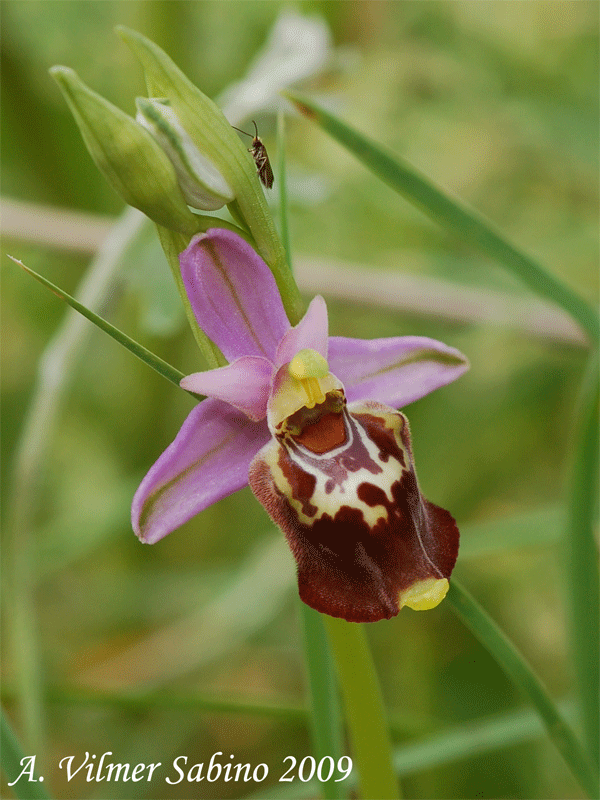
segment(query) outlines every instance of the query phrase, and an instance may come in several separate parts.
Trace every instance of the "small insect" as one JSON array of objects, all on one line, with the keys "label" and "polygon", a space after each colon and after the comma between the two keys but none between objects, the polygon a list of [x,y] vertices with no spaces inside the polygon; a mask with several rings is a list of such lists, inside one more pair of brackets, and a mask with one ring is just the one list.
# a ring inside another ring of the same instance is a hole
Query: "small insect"
[{"label": "small insect", "polygon": [[258,134],[256,122],[253,120],[255,131],[255,136],[240,129],[234,126],[234,129],[252,138],[252,146],[247,150],[252,154],[256,167],[258,176],[265,187],[269,189],[273,187],[274,178],[266,148]]}]

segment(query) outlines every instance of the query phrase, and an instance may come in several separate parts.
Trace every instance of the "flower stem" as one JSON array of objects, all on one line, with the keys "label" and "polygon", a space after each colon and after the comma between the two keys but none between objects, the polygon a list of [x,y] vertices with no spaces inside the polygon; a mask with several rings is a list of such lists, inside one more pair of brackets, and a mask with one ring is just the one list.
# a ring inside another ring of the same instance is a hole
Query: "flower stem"
[{"label": "flower stem", "polygon": [[547,690],[521,654],[494,621],[469,593],[453,579],[446,599],[465,624],[488,650],[497,662],[511,679],[531,701],[545,725],[549,736],[563,757],[575,778],[590,798],[597,798],[600,793],[598,776],[571,727],[567,723],[548,694]]},{"label": "flower stem", "polygon": [[396,800],[401,797],[392,759],[392,750],[380,688],[363,625],[324,615],[323,620],[335,658],[355,765],[358,770],[362,797],[380,800]]}]

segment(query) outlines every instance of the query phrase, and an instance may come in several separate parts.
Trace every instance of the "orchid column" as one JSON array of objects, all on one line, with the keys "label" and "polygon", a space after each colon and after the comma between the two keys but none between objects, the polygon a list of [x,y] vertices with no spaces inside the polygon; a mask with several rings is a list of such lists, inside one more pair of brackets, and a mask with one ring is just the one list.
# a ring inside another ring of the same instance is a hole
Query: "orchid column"
[{"label": "orchid column", "polygon": [[[450,514],[422,497],[418,486],[407,419],[397,409],[458,378],[467,368],[466,358],[454,349],[424,336],[365,340],[329,336],[326,303],[315,297],[301,319],[299,295],[266,204],[255,166],[242,143],[217,107],[196,88],[158,47],[135,32],[119,29],[144,66],[150,98],[139,99],[135,121],[84,86],[74,72],[58,66],[52,70],[66,96],[97,165],[124,199],[155,221],[199,346],[213,369],[183,378],[181,388],[207,397],[192,410],[175,439],[145,476],[132,503],[132,526],[142,542],[155,543],[214,502],[248,484],[286,537],[296,562],[300,598],[328,618],[327,627],[336,658],[363,796],[389,799],[397,795],[379,691],[363,632],[355,623],[390,619],[404,606],[424,611],[443,601],[458,552],[459,533]],[[202,214],[227,205],[234,223]]]}]

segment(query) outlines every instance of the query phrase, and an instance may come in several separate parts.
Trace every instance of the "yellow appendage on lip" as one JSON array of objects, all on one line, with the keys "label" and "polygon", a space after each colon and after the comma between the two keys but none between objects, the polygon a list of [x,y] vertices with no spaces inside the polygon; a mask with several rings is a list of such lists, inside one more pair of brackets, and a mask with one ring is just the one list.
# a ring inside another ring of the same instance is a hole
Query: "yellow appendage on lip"
[{"label": "yellow appendage on lip", "polygon": [[428,578],[415,584],[399,596],[399,602],[400,608],[407,606],[415,610],[428,610],[436,607],[445,597],[449,589],[449,581],[445,578],[438,579],[434,578]]},{"label": "yellow appendage on lip", "polygon": [[306,401],[305,406],[310,409],[316,405],[325,401],[326,395],[321,385],[320,381],[330,373],[327,361],[320,353],[311,349],[303,349],[297,353],[288,366],[289,375],[300,382],[306,395]]}]

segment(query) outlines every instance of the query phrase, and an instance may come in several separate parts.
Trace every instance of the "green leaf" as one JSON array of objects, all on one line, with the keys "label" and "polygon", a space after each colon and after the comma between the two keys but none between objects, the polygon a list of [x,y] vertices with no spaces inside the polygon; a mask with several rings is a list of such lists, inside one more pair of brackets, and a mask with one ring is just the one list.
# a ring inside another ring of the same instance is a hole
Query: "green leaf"
[{"label": "green leaf", "polygon": [[[46,689],[46,699],[48,703],[73,706],[114,708],[123,710],[144,711],[161,708],[197,713],[201,711],[238,715],[240,714],[305,724],[308,716],[307,710],[301,706],[287,703],[262,702],[253,699],[181,691],[147,690],[143,689],[136,691],[101,691],[94,689],[82,689],[77,687],[49,686]],[[14,693],[9,688],[3,687],[2,696],[11,699]]]},{"label": "green leaf", "polygon": [[[543,735],[544,729],[539,716],[530,710],[518,710],[473,720],[430,735],[420,740],[408,743],[394,751],[394,763],[399,775],[406,775],[446,764],[503,748]],[[573,711],[573,704],[563,704],[562,708]]]},{"label": "green leaf", "polygon": [[358,772],[362,798],[368,799],[393,800],[400,797],[398,782],[393,768],[391,745],[384,706],[378,679],[367,639],[364,625],[324,615],[323,620],[335,660],[346,716],[354,763]]},{"label": "green leaf", "polygon": [[491,519],[487,521],[460,525],[461,537],[460,555],[461,561],[467,558],[475,558],[516,548],[555,545],[560,539],[565,526],[566,512],[563,505],[551,505],[516,515]]},{"label": "green leaf", "polygon": [[598,421],[599,409],[599,374],[598,353],[592,353],[580,397],[577,429],[575,433],[575,451],[568,505],[566,545],[567,589],[569,597],[570,625],[582,725],[589,752],[597,767],[599,754],[600,678],[599,672],[600,652],[600,597],[598,565],[598,550],[595,539],[595,524],[597,512],[599,437]]},{"label": "green leaf", "polygon": [[510,269],[532,290],[568,311],[594,341],[600,340],[600,323],[597,313],[590,305],[533,259],[507,240],[489,220],[457,199],[446,194],[408,162],[347,125],[337,117],[305,97],[292,92],[284,93],[304,115],[312,119],[392,188],[422,210],[432,218]]},{"label": "green leaf", "polygon": [[[98,315],[93,312],[54,284],[28,267],[21,261],[9,255],[9,258],[42,284],[48,288],[56,295],[110,336],[158,373],[178,386],[184,374],[154,354]],[[190,392],[192,396],[199,397]]]},{"label": "green leaf", "polygon": [[233,201],[235,196],[232,189],[212,162],[196,148],[187,133],[180,124],[168,101],[162,101],[143,97],[135,99],[138,110],[137,121],[150,131],[168,156],[176,171],[180,186],[187,203],[193,208],[214,211]]},{"label": "green leaf", "polygon": [[[530,710],[517,710],[473,720],[405,744],[394,749],[393,760],[397,775],[401,777],[440,767],[458,760],[492,752],[540,737],[545,732],[539,716]],[[305,784],[292,784],[285,788],[279,787],[248,796],[262,800],[291,800],[318,794],[320,784],[313,780]],[[560,706],[562,712],[572,715],[573,703],[562,702]],[[354,789],[358,783],[353,773],[348,779],[348,788]]]},{"label": "green leaf", "polygon": [[[309,689],[310,707],[310,726],[312,734],[314,756],[318,764],[326,756],[333,758],[335,765],[344,753],[344,736],[338,687],[332,653],[327,638],[321,614],[299,601],[303,625],[304,649]],[[322,783],[321,790],[325,800],[340,800],[349,796],[346,781],[336,781],[335,771],[330,780]]]},{"label": "green leaf", "polygon": [[545,725],[549,736],[563,757],[571,772],[590,798],[598,798],[600,791],[600,784],[598,776],[575,734],[555,705],[544,686],[521,654],[487,613],[464,588],[452,579],[446,600],[464,623],[480,641],[510,678],[531,701]]}]

